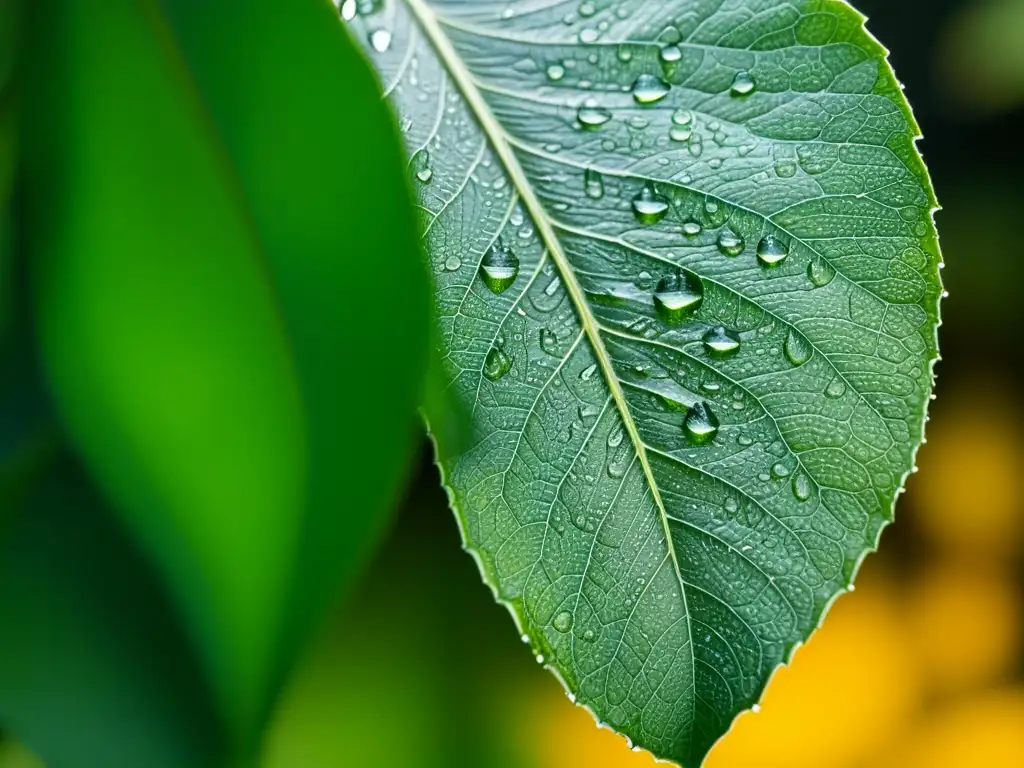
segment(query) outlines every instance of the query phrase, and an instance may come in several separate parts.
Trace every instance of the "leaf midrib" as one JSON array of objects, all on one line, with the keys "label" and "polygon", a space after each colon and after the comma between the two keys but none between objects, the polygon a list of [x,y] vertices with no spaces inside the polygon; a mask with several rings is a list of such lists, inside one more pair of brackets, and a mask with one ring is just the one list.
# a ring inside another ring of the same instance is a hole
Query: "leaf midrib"
[{"label": "leaf midrib", "polygon": [[[423,0],[403,0],[455,82],[509,175],[513,185],[537,226],[540,235],[560,273],[565,287],[577,311],[586,336],[589,340],[627,432],[633,444],[658,511],[684,608],[691,667],[691,680],[695,681],[695,665],[691,623],[685,587],[669,526],[669,518],[646,454],[646,448],[625,400],[625,396],[601,337],[599,327],[588,306],[582,288],[578,282],[544,209],[537,198],[502,128],[486,103],[450,40],[441,28],[437,15]],[[696,722],[695,714],[691,722]]]}]

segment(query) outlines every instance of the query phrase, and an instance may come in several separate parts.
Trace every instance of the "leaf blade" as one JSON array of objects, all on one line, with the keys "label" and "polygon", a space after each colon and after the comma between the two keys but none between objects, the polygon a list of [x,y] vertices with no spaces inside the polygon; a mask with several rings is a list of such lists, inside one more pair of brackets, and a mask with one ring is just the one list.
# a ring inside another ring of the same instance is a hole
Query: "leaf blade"
[{"label": "leaf blade", "polygon": [[[939,255],[931,220],[935,198],[913,143],[919,132],[879,47],[846,3],[604,4],[507,4],[407,1],[355,21],[407,124],[413,165],[434,166],[419,188],[453,388],[467,400],[478,432],[475,445],[456,456],[437,446],[442,472],[469,550],[544,660],[597,716],[660,757],[697,764],[739,711],[755,703],[770,673],[810,633],[877,541],[919,444],[937,345]],[[517,248],[521,278],[505,293],[490,295],[476,276],[493,248]],[[720,355],[708,339],[739,347]]]}]

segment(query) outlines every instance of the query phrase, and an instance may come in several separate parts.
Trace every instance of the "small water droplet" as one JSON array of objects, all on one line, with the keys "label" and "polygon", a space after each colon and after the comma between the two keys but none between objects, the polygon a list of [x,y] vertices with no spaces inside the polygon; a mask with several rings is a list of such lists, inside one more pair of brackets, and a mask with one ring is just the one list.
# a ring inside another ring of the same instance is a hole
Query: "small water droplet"
[{"label": "small water droplet", "polygon": [[500,294],[513,284],[519,272],[519,259],[511,249],[506,247],[500,238],[486,253],[481,263],[480,270],[481,277],[487,287],[495,294]]},{"label": "small water droplet", "polygon": [[704,290],[700,279],[688,272],[679,271],[675,274],[664,277],[657,285],[653,297],[656,309],[661,317],[669,324],[677,324],[697,311],[703,302]]},{"label": "small water droplet", "polygon": [[351,21],[355,18],[357,9],[356,0],[345,0],[341,3],[340,10],[341,18],[345,21]]},{"label": "small water droplet", "polygon": [[739,507],[738,502],[732,497],[728,497],[724,504],[724,508],[727,513],[732,514],[736,513]]},{"label": "small water droplet", "polygon": [[658,102],[662,99],[669,93],[671,86],[660,77],[650,74],[645,73],[639,75],[636,79],[632,87],[632,91],[635,101],[641,104],[650,104]]},{"label": "small water droplet", "polygon": [[764,237],[760,242],[757,249],[757,258],[764,267],[769,268],[773,268],[785,261],[789,254],[789,248],[781,241],[773,235],[769,234]]},{"label": "small water droplet", "polygon": [[660,58],[663,63],[673,64],[679,61],[682,57],[682,50],[676,45],[672,44],[663,46],[660,51]]},{"label": "small water droplet", "polygon": [[683,230],[684,234],[690,237],[694,237],[698,235],[702,232],[702,227],[700,223],[693,221],[689,221],[683,224]]},{"label": "small water droplet", "polygon": [[808,265],[807,274],[812,284],[816,287],[823,287],[829,284],[836,276],[836,270],[830,263],[819,257],[811,261]]},{"label": "small water droplet", "polygon": [[706,402],[701,401],[696,403],[689,411],[684,421],[684,427],[688,440],[695,445],[704,445],[712,441],[719,431],[719,421]]},{"label": "small water droplet", "polygon": [[565,76],[565,68],[559,64],[552,64],[547,68],[546,73],[549,80],[555,82],[559,81]]},{"label": "small water droplet", "polygon": [[444,263],[444,268],[448,271],[455,271],[462,267],[462,261],[458,255],[453,254],[448,256]]},{"label": "small water droplet", "polygon": [[569,632],[573,625],[573,614],[568,611],[562,611],[556,615],[553,621],[553,626],[558,632],[565,633]]},{"label": "small water droplet", "polygon": [[648,182],[633,199],[632,206],[637,220],[646,225],[655,224],[662,220],[668,211],[669,204],[666,198],[656,192],[652,184]]},{"label": "small water droplet", "polygon": [[498,381],[510,371],[513,365],[512,358],[499,346],[493,346],[486,356],[483,369],[483,373],[486,378],[492,381]]},{"label": "small water droplet", "polygon": [[826,396],[832,399],[836,399],[842,397],[846,391],[846,385],[842,378],[837,375],[827,386],[825,392]]},{"label": "small water droplet", "polygon": [[771,471],[772,476],[778,479],[782,479],[790,475],[790,469],[781,463],[777,463],[772,466]]},{"label": "small water droplet", "polygon": [[624,438],[624,432],[619,428],[614,428],[609,434],[607,438],[607,445],[611,448],[616,448],[621,444]]},{"label": "small water droplet", "polygon": [[588,628],[583,634],[583,639],[587,642],[594,642],[596,639],[596,635],[594,631]]},{"label": "small water droplet", "polygon": [[675,126],[670,127],[669,136],[672,141],[679,142],[689,141],[692,135],[692,129],[687,126]]},{"label": "small water droplet", "polygon": [[541,349],[548,354],[556,357],[560,356],[558,350],[558,337],[552,330],[545,328],[540,330],[540,341]]},{"label": "small water droplet", "polygon": [[603,197],[604,193],[604,185],[602,175],[597,170],[587,168],[584,175],[585,191],[586,195],[592,199],[599,199]]},{"label": "small water droplet", "polygon": [[740,434],[737,439],[737,443],[742,446],[747,447],[753,445],[753,439],[748,435],[744,434]]},{"label": "small water droplet", "polygon": [[392,39],[392,33],[385,29],[377,29],[370,33],[370,43],[374,50],[379,53],[385,53],[390,47]]},{"label": "small water droplet", "polygon": [[703,344],[709,356],[718,359],[724,359],[732,356],[739,351],[741,344],[738,334],[722,326],[717,326],[706,333],[703,338]]},{"label": "small water droplet", "polygon": [[674,125],[680,126],[689,125],[692,123],[693,117],[692,113],[682,108],[679,108],[673,112],[671,120]]},{"label": "small water droplet", "polygon": [[593,364],[581,372],[579,378],[583,381],[589,381],[597,370],[597,365]]},{"label": "small water droplet", "polygon": [[811,496],[813,491],[813,487],[809,478],[805,473],[798,473],[793,477],[792,484],[792,488],[795,498],[800,501],[807,501]]},{"label": "small water droplet", "polygon": [[754,92],[756,88],[756,82],[750,73],[746,71],[740,71],[735,76],[730,89],[730,94],[734,97],[742,97],[747,96]]},{"label": "small water droplet", "polygon": [[745,240],[739,235],[729,229],[725,229],[720,234],[717,243],[720,252],[724,255],[731,257],[739,256],[744,250],[746,246]]},{"label": "small water droplet", "polygon": [[586,128],[595,129],[610,121],[612,117],[612,113],[608,110],[598,106],[584,105],[577,110],[577,120]]},{"label": "small water droplet", "polygon": [[429,151],[425,149],[421,149],[414,154],[412,160],[412,166],[415,172],[416,178],[425,185],[431,181],[433,173],[430,167],[430,156]]},{"label": "small water droplet", "polygon": [[579,6],[578,11],[581,17],[586,18],[593,16],[596,10],[595,6],[592,2],[584,2]]},{"label": "small water droplet", "polygon": [[807,362],[813,354],[813,350],[806,338],[791,329],[786,339],[784,346],[784,351],[787,358],[794,366],[800,366]]}]

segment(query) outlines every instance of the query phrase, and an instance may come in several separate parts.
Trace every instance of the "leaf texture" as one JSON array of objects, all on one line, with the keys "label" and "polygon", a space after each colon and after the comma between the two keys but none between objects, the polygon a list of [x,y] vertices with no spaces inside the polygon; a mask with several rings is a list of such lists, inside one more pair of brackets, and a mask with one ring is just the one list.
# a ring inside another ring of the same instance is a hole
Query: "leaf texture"
[{"label": "leaf texture", "polygon": [[439,461],[466,546],[538,655],[595,716],[660,758],[697,766],[739,712],[756,704],[773,670],[815,629],[833,599],[849,588],[861,559],[876,546],[921,442],[937,347],[940,254],[931,218],[937,204],[915,143],[919,132],[882,49],[847,3],[822,0],[684,0],[637,2],[407,0],[383,3],[347,1],[339,9],[375,64],[405,132],[432,267],[448,380],[472,415],[474,438],[457,455],[438,444]]}]

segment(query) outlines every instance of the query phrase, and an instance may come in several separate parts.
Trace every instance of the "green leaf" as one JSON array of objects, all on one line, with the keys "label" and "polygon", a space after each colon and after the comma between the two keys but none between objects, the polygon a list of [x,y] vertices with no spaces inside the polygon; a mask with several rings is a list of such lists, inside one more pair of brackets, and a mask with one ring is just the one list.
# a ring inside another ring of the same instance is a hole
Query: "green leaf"
[{"label": "green leaf", "polygon": [[847,3],[824,0],[485,2],[406,0],[384,4],[342,4],[400,113],[423,214],[450,383],[473,414],[474,440],[457,454],[439,440],[438,457],[466,545],[542,661],[559,676],[576,700],[642,748],[687,766],[697,765],[739,712],[756,704],[771,673],[810,635],[835,597],[848,589],[864,554],[875,548],[921,441],[937,348],[940,257],[931,215],[936,203],[914,140],[919,132],[881,48]]},{"label": "green leaf", "polygon": [[370,69],[333,19],[331,6],[317,0],[221,0],[212,3],[63,0],[32,13],[25,132],[26,233],[44,363],[61,418],[101,488],[157,562],[198,644],[237,753],[249,753],[292,656],[339,587],[354,575],[394,504],[413,445],[429,332],[429,303],[394,123]]}]

